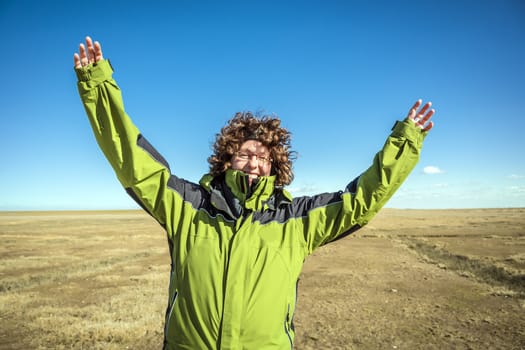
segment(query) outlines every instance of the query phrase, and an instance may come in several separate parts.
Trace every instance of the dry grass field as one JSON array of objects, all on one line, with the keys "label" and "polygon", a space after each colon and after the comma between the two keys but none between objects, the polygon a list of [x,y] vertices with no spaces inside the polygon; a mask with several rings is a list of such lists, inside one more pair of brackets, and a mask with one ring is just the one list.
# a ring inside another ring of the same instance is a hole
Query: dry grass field
[{"label": "dry grass field", "polygon": [[[443,210],[389,210],[381,212],[368,226],[352,236],[321,248],[306,261],[299,285],[298,309],[295,316],[297,349],[525,349],[525,209]],[[111,212],[0,212],[0,349],[161,349],[163,333],[163,320],[167,299],[169,256],[164,232],[154,220],[140,211],[115,211]]]}]

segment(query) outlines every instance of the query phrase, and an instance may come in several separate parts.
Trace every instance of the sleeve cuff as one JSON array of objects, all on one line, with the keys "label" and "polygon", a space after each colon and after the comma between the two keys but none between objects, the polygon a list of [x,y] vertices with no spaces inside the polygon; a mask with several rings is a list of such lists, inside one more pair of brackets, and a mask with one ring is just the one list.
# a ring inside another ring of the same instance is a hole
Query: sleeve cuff
[{"label": "sleeve cuff", "polygon": [[415,125],[416,124],[407,118],[402,121],[397,121],[392,128],[392,135],[399,136],[403,136],[412,141],[416,143],[421,143],[424,139],[428,133],[423,131]]},{"label": "sleeve cuff", "polygon": [[97,82],[102,82],[112,78],[113,69],[109,60],[110,59],[105,59],[98,62],[80,68],[76,68],[75,71],[79,82],[86,82],[90,80]]}]

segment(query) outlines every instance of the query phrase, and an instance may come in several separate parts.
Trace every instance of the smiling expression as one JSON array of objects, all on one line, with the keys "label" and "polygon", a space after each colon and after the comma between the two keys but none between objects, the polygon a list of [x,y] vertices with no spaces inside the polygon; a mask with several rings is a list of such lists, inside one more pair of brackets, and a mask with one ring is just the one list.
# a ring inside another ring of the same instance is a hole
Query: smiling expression
[{"label": "smiling expression", "polygon": [[248,140],[243,143],[237,153],[232,158],[232,170],[239,170],[247,174],[250,186],[255,178],[256,179],[261,176],[270,176],[272,167],[269,149],[259,141],[253,140]]}]

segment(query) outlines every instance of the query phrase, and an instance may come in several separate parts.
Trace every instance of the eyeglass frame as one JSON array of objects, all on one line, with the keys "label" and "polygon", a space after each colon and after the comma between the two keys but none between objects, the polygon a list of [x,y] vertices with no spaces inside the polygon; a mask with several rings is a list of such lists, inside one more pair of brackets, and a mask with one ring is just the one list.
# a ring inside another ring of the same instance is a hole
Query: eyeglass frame
[{"label": "eyeglass frame", "polygon": [[256,154],[251,153],[239,152],[234,153],[234,157],[243,162],[248,162],[254,157],[255,157],[258,165],[266,166],[270,165],[273,161],[273,160],[269,155],[267,156],[260,156]]}]

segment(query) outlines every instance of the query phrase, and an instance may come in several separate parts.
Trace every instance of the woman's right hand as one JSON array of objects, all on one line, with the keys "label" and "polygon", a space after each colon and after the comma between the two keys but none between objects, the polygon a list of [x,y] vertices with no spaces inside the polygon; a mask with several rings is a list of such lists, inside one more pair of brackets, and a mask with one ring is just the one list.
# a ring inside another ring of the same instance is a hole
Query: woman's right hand
[{"label": "woman's right hand", "polygon": [[79,53],[74,53],[74,64],[76,69],[95,63],[101,60],[103,60],[103,56],[101,47],[100,43],[96,41],[93,43],[92,39],[88,36],[86,38],[86,48],[82,42],[79,46]]}]

